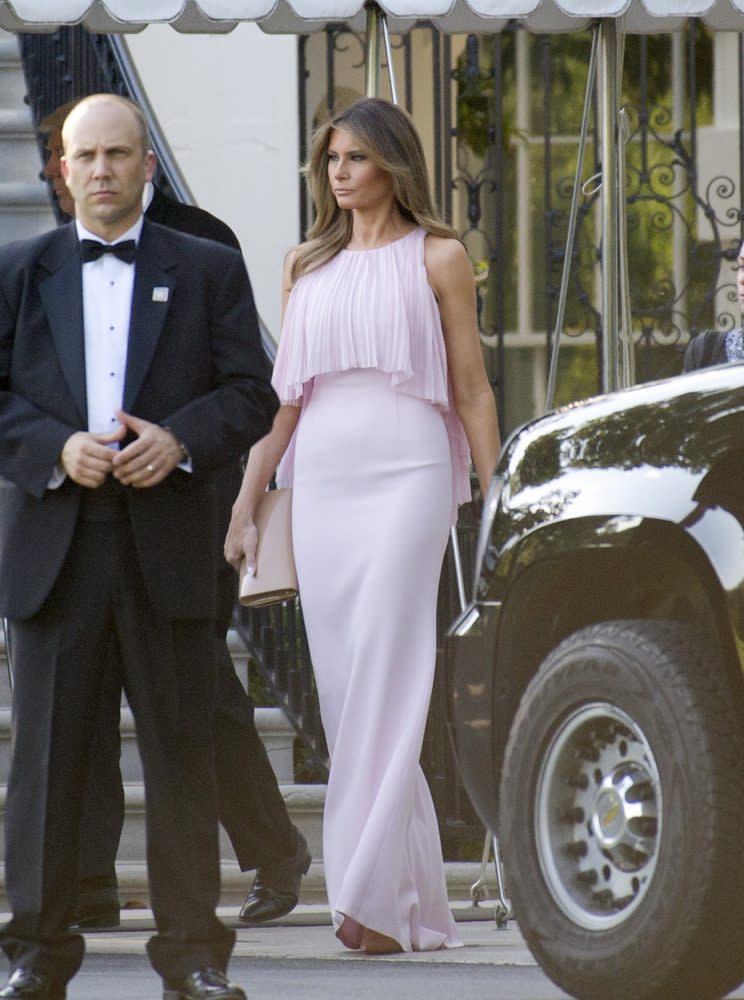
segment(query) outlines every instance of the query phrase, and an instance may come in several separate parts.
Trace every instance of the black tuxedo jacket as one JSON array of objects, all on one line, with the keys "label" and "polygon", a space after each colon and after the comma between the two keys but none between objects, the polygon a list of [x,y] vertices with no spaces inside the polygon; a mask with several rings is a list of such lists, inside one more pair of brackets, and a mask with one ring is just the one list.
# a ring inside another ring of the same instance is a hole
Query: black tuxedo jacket
[{"label": "black tuxedo jacket", "polygon": [[[179,231],[215,241],[241,251],[240,244],[233,230],[224,222],[200,207],[181,203],[171,198],[155,187],[152,199],[145,214],[148,219]],[[223,606],[218,609],[220,618],[229,618],[236,595],[237,577],[226,562],[223,553],[223,543],[230,522],[232,506],[239,491],[242,479],[242,461],[238,458],[216,471],[216,482],[218,497],[218,516],[217,527],[218,543],[216,554],[218,571],[222,571],[226,578],[224,584],[230,592],[220,596]]]},{"label": "black tuxedo jacket", "polygon": [[145,216],[152,221],[180,231],[207,239],[211,239],[238,250],[242,249],[236,235],[228,225],[218,218],[200,207],[181,203],[166,195],[155,186],[153,196]]},{"label": "black tuxedo jacket", "polygon": [[688,343],[684,357],[683,368],[684,372],[690,371],[703,367],[726,363],[725,342],[728,331],[708,330],[698,334]]},{"label": "black tuxedo jacket", "polygon": [[[217,533],[214,470],[245,451],[269,430],[278,403],[269,383],[270,369],[260,345],[256,313],[241,255],[224,246],[167,229],[145,219],[139,245],[132,302],[123,409],[147,420],[168,426],[190,451],[194,473],[176,470],[155,488],[126,490],[130,524],[150,599],[160,613],[172,618],[211,618],[215,607]],[[42,606],[60,571],[75,530],[82,489],[69,479],[56,490],[46,489],[64,443],[73,432],[87,429],[81,269],[74,223],[47,234],[0,249],[0,607],[0,614],[15,620],[30,617]]]}]

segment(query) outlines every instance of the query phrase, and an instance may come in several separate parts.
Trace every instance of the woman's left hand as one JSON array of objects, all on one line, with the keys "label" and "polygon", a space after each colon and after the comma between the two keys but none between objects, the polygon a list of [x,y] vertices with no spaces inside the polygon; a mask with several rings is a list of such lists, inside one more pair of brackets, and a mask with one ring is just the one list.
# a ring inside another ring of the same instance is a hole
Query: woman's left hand
[{"label": "woman's left hand", "polygon": [[224,545],[224,552],[227,562],[237,570],[240,570],[241,565],[245,560],[245,572],[251,575],[255,575],[256,569],[256,554],[258,539],[258,531],[252,519],[244,520],[233,515],[228,530]]}]

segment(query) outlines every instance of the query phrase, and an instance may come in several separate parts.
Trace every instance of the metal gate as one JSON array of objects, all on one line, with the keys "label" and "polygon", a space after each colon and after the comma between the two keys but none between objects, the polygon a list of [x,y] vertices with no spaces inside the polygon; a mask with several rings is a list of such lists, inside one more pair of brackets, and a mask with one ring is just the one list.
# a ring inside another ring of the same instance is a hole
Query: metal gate
[{"label": "metal gate", "polygon": [[[488,370],[497,396],[502,427],[508,430],[542,410],[564,246],[590,45],[589,32],[558,36],[529,35],[519,24],[497,35],[446,35],[422,21],[409,34],[395,38],[393,57],[402,103],[414,116],[427,152],[434,194],[443,216],[464,236],[477,277],[480,327]],[[677,373],[688,337],[708,327],[739,325],[732,264],[742,240],[742,37],[738,35],[714,36],[693,19],[676,35],[627,37],[621,95],[628,119],[626,204],[630,250],[630,284],[638,381]],[[558,402],[567,402],[598,392],[601,358],[600,273],[603,243],[596,210],[599,145],[591,140],[575,248],[558,385]],[[299,40],[301,152],[305,158],[313,126],[329,109],[363,94],[363,38],[341,24]],[[301,226],[305,230],[311,209],[303,194]],[[592,132],[597,135],[596,105]]]}]

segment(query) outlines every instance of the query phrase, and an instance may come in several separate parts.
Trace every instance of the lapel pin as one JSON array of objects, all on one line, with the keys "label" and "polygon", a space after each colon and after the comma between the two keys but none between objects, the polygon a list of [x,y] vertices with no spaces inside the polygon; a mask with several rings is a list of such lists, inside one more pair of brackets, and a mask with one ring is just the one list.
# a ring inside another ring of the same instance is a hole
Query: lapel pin
[{"label": "lapel pin", "polygon": [[153,302],[167,302],[169,295],[169,287],[159,286],[153,289],[152,298]]}]

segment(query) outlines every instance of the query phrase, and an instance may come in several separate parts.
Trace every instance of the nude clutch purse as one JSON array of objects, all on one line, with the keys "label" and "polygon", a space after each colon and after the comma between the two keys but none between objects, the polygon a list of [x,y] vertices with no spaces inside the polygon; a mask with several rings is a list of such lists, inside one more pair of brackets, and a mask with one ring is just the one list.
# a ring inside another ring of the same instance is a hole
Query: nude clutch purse
[{"label": "nude clutch purse", "polygon": [[258,542],[256,556],[256,573],[252,576],[246,575],[244,565],[241,566],[239,600],[243,606],[260,607],[288,600],[297,596],[298,586],[292,543],[291,518],[292,492],[289,488],[266,491],[257,503],[254,513],[254,520],[258,533]]}]

